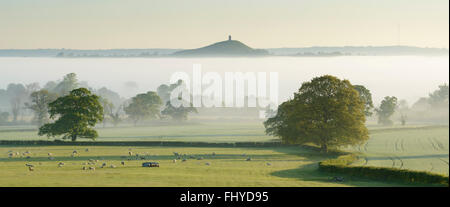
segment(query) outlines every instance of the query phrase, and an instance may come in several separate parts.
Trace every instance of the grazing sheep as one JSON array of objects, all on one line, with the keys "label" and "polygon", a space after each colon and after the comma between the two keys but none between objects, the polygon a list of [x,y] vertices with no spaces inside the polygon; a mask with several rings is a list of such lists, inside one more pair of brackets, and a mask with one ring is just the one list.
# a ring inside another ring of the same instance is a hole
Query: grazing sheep
[{"label": "grazing sheep", "polygon": [[48,155],[50,158],[52,155],[52,153],[49,152]]},{"label": "grazing sheep", "polygon": [[86,170],[87,169],[84,165],[82,168],[82,170]]},{"label": "grazing sheep", "polygon": [[87,169],[95,171],[95,167],[90,167]]},{"label": "grazing sheep", "polygon": [[85,152],[89,152],[89,149],[87,148],[86,147]]},{"label": "grazing sheep", "polygon": [[59,162],[61,163],[58,163],[58,167],[61,167],[65,165],[63,162]]},{"label": "grazing sheep", "polygon": [[210,166],[210,163],[208,162],[204,163],[208,166]]},{"label": "grazing sheep", "polygon": [[271,166],[271,163],[266,163],[267,166]]},{"label": "grazing sheep", "polygon": [[116,166],[114,165],[110,165],[110,168],[116,168]]},{"label": "grazing sheep", "polygon": [[174,158],[173,163],[176,163],[176,159],[175,160]]},{"label": "grazing sheep", "polygon": [[245,160],[247,161],[251,161],[252,160],[251,157],[249,157]]},{"label": "grazing sheep", "polygon": [[26,163],[25,166],[30,167],[34,167],[34,165]]},{"label": "grazing sheep", "polygon": [[130,151],[128,152],[129,156],[132,156],[134,154]]},{"label": "grazing sheep", "polygon": [[102,168],[106,166],[106,163],[103,163],[101,167]]},{"label": "grazing sheep", "polygon": [[29,171],[34,171],[34,167],[29,166],[29,168],[28,166]]},{"label": "grazing sheep", "polygon": [[78,154],[77,150],[75,150],[71,153],[74,154]]},{"label": "grazing sheep", "polygon": [[125,164],[125,162],[123,161],[121,161],[121,165],[124,166]]}]

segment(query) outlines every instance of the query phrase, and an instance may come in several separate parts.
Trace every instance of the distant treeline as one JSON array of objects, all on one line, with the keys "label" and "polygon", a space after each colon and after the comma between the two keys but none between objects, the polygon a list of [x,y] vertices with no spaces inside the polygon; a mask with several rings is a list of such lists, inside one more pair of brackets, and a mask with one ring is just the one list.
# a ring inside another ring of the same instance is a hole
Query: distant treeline
[{"label": "distant treeline", "polygon": [[[351,56],[380,56],[403,55],[448,55],[450,50],[443,48],[427,48],[407,46],[354,46],[346,46],[344,47],[316,47],[294,48],[266,48],[270,55],[279,56]],[[171,49],[157,48],[155,49],[115,49],[93,50],[56,49],[0,49],[0,57],[82,57],[162,57],[173,56],[171,55],[183,49]]]}]

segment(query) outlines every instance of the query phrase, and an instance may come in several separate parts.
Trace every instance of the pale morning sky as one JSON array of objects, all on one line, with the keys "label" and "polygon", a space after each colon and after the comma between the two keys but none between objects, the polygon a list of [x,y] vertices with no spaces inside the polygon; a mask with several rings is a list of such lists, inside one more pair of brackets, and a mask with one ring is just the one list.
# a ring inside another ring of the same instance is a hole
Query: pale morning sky
[{"label": "pale morning sky", "polygon": [[323,46],[409,45],[413,46],[449,48],[449,0],[443,0],[270,0],[124,0],[0,0],[0,49],[64,48],[83,49],[138,48],[195,48],[226,39],[228,34],[252,47],[259,48]]}]

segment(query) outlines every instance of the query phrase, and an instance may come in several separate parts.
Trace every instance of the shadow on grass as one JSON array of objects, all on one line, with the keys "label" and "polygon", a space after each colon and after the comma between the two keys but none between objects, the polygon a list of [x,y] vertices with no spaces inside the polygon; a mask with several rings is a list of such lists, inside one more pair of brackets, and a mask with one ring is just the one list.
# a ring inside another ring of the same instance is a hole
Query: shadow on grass
[{"label": "shadow on grass", "polygon": [[[349,186],[360,187],[385,187],[408,186],[424,186],[420,184],[412,184],[396,182],[389,182],[381,180],[376,180],[359,177],[355,177],[343,174],[340,174],[324,172],[319,171],[318,167],[318,163],[324,160],[336,158],[343,153],[341,152],[321,153],[318,148],[307,146],[300,146],[293,148],[274,148],[274,150],[285,153],[299,156],[303,157],[305,162],[312,162],[309,164],[302,165],[298,168],[279,171],[273,172],[271,175],[283,178],[292,178],[304,181],[321,182],[325,184],[341,184]],[[336,182],[332,179],[337,176],[342,177],[346,180],[343,182]],[[429,186],[431,185],[424,185]]]}]

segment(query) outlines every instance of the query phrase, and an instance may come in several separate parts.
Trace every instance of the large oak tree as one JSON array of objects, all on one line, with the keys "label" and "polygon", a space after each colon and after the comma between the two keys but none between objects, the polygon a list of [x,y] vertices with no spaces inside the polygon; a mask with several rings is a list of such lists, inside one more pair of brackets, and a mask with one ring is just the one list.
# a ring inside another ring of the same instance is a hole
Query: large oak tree
[{"label": "large oak tree", "polygon": [[68,95],[57,98],[57,99],[49,104],[49,108],[50,118],[53,119],[57,118],[56,122],[46,124],[39,128],[39,136],[47,135],[49,137],[53,137],[63,135],[63,139],[70,139],[75,142],[78,137],[83,138],[90,138],[95,139],[99,135],[93,128],[97,122],[101,122],[103,118],[103,108],[99,101],[99,96],[92,94],[87,88],[79,88],[71,91]]},{"label": "large oak tree", "polygon": [[323,151],[327,152],[329,147],[333,147],[351,145],[361,144],[368,140],[368,131],[365,125],[365,106],[354,86],[347,80],[341,80],[332,76],[326,75],[324,76],[315,78],[308,82],[303,83],[298,92],[294,94],[294,98],[283,103],[278,108],[277,114],[274,117],[270,118],[264,123],[267,134],[277,136],[281,138],[283,142],[293,144],[301,144],[312,143],[320,146]]}]

